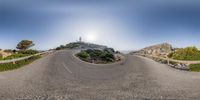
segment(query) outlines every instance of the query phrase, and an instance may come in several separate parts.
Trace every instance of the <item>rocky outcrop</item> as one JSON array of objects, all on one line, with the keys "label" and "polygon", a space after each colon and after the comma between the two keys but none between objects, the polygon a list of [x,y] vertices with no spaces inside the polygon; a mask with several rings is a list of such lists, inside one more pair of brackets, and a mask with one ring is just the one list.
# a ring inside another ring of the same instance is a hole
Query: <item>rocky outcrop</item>
[{"label": "rocky outcrop", "polygon": [[0,50],[0,56],[1,54],[3,58],[7,57],[11,55],[12,55],[12,53],[8,53],[3,51],[4,50]]},{"label": "rocky outcrop", "polygon": [[172,45],[171,45],[167,43],[163,43],[161,44],[154,45],[152,46],[146,47],[138,51],[132,52],[133,55],[134,53],[141,54],[150,55],[157,56],[165,56],[169,53],[172,52],[173,48],[172,50]]},{"label": "rocky outcrop", "polygon": [[184,70],[189,70],[189,67],[187,65],[179,63],[175,64],[169,64],[169,66],[170,66],[177,69]]},{"label": "rocky outcrop", "polygon": [[97,48],[102,50],[106,48],[107,48],[107,46],[95,44],[83,42],[73,42],[65,45],[61,45],[61,46],[56,48],[56,50],[65,49],[97,49]]}]

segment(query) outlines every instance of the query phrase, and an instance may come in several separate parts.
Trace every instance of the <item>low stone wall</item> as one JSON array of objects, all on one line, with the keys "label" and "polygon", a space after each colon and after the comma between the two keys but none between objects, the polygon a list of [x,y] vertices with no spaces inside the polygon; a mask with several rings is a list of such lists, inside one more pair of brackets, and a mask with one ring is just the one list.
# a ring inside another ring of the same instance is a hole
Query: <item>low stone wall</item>
[{"label": "low stone wall", "polygon": [[182,63],[170,61],[160,59],[151,57],[151,59],[152,59],[157,62],[164,64],[166,64],[171,67],[181,70],[187,70],[188,72],[189,68],[188,65]]},{"label": "low stone wall", "polygon": [[[166,64],[171,67],[174,68],[181,70],[184,70],[189,71],[189,64],[184,63],[184,61],[174,60],[173,60],[166,58],[158,57],[147,55],[140,55],[138,56],[143,56],[151,59],[157,62],[164,64]],[[199,62],[194,62],[197,63]],[[193,62],[192,60],[191,62]]]}]

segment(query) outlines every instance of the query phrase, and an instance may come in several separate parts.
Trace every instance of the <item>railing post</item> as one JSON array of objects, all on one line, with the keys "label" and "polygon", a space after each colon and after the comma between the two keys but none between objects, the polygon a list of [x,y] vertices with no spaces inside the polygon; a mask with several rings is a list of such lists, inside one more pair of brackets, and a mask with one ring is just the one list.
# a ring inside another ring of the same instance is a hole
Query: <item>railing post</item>
[{"label": "railing post", "polygon": [[169,66],[170,62],[169,64],[169,59],[167,59],[167,63]]},{"label": "railing post", "polygon": [[11,63],[16,64],[16,62],[14,61]]}]

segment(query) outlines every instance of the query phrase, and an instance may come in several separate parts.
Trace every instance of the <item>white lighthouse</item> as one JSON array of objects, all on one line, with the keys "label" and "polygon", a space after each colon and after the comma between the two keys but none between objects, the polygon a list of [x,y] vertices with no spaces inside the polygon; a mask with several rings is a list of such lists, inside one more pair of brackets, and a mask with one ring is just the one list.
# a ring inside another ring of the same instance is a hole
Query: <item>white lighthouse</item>
[{"label": "white lighthouse", "polygon": [[79,42],[82,42],[82,37],[79,37]]}]

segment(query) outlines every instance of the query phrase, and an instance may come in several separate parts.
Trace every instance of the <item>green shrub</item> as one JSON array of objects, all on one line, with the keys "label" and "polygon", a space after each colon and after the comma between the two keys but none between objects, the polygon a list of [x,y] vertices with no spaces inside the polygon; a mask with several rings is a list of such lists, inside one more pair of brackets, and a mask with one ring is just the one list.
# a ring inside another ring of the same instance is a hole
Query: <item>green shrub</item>
[{"label": "green shrub", "polygon": [[61,48],[59,47],[57,47],[56,50],[61,50]]},{"label": "green shrub", "polygon": [[[39,53],[37,50],[19,50],[18,53],[14,53],[11,55],[5,58],[3,58],[3,60],[7,60],[19,58],[28,56],[33,55]],[[13,53],[13,50],[12,51]]]},{"label": "green shrub", "polygon": [[35,60],[40,58],[42,56],[35,56],[31,57],[28,59],[23,60],[15,62],[15,64],[11,63],[0,64],[0,71],[4,71],[16,69],[28,64],[34,61]]},{"label": "green shrub", "polygon": [[9,49],[5,49],[7,50],[4,50],[4,52],[9,53],[13,53],[13,50]]},{"label": "green shrub", "polygon": [[110,53],[106,52],[102,53],[100,56],[101,60],[105,61],[110,62],[114,61],[114,55]]},{"label": "green shrub", "polygon": [[169,54],[168,57],[171,58],[179,60],[200,60],[200,51],[195,47],[189,47],[185,48],[177,49],[176,51]]},{"label": "green shrub", "polygon": [[85,51],[87,52],[87,53],[90,57],[92,59],[96,60],[100,58],[100,56],[103,52],[103,51],[95,49],[93,50],[94,49],[89,49]]},{"label": "green shrub", "polygon": [[82,59],[86,59],[90,56],[86,53],[88,52],[82,51],[76,55],[78,56],[78,57]]},{"label": "green shrub", "polygon": [[35,50],[21,50],[17,52],[20,54],[27,54],[31,55],[39,53],[39,51]]},{"label": "green shrub", "polygon": [[190,71],[193,71],[200,72],[200,64],[191,64],[190,66],[189,64]]},{"label": "green shrub", "polygon": [[115,53],[115,50],[112,48],[106,48],[105,47],[104,52],[111,53]]},{"label": "green shrub", "polygon": [[85,61],[91,62],[95,61],[94,62],[98,63],[102,63],[111,62],[115,61],[115,59],[114,55],[110,52],[104,50],[92,49],[86,49],[88,50],[84,50],[77,54],[77,56],[81,59]]},{"label": "green shrub", "polygon": [[0,60],[4,59],[3,58],[3,57],[0,53]]},{"label": "green shrub", "polygon": [[167,55],[168,58],[172,58],[174,53],[175,52],[172,52]]},{"label": "green shrub", "polygon": [[7,60],[19,58],[27,56],[29,56],[29,54],[13,54],[5,58],[3,58],[3,60]]}]

